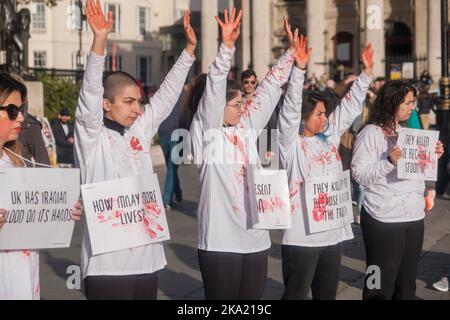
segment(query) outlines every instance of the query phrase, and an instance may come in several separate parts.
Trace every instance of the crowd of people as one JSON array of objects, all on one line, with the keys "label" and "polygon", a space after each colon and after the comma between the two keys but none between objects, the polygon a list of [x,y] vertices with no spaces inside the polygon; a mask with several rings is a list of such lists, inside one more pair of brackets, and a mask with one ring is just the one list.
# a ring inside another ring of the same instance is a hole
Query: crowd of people
[{"label": "crowd of people", "polygon": [[[105,16],[99,0],[87,0],[85,12],[94,36],[78,101],[74,126],[70,124],[70,113],[64,108],[51,126],[57,145],[58,162],[62,168],[76,166],[80,171],[82,185],[154,173],[149,145],[157,132],[167,165],[166,183],[162,195],[165,208],[169,210],[183,200],[177,162],[172,151],[181,140],[172,140],[172,133],[180,127],[189,130],[191,143],[190,153],[199,173],[200,197],[198,201],[198,258],[206,299],[235,299],[258,300],[262,298],[267,276],[268,251],[271,246],[269,231],[248,227],[248,218],[252,215],[251,192],[247,179],[252,162],[262,167],[261,159],[254,159],[260,149],[266,149],[265,158],[274,161],[279,158],[281,167],[287,171],[293,228],[283,231],[281,265],[285,290],[281,299],[307,299],[310,291],[314,300],[336,300],[341,268],[343,242],[354,238],[351,224],[317,233],[311,232],[305,221],[307,216],[305,181],[311,178],[339,174],[351,169],[356,203],[359,209],[367,266],[379,266],[381,273],[381,287],[373,289],[365,284],[362,299],[415,299],[418,264],[424,238],[424,218],[432,207],[432,192],[427,192],[424,181],[398,180],[397,167],[402,152],[396,144],[401,126],[415,126],[407,123],[416,109],[416,99],[419,106],[419,129],[429,129],[426,114],[433,108],[434,100],[427,92],[428,81],[419,91],[407,81],[373,79],[374,53],[371,43],[361,51],[362,73],[349,75],[340,67],[334,80],[312,77],[306,82],[306,70],[314,48],[309,48],[307,38],[292,29],[286,18],[284,24],[289,47],[261,80],[250,70],[243,72],[240,83],[229,81],[228,77],[240,32],[242,12],[225,10],[223,20],[215,16],[221,33],[221,45],[208,74],[199,75],[191,84],[185,85],[189,71],[195,60],[197,37],[190,23],[190,12],[185,12],[183,21],[186,40],[185,48],[159,88],[144,106],[139,83],[130,75],[121,71],[104,74],[107,39],[114,25],[111,11]],[[90,243],[90,235],[85,225],[81,250],[81,268],[86,299],[157,299],[158,272],[166,266],[165,252],[161,242],[118,251],[94,255]],[[27,112],[27,88],[9,75],[1,74],[0,82],[0,168],[6,168],[50,165],[33,130],[42,130]],[[0,299],[39,299],[39,250],[22,251],[0,251]],[[276,128],[278,155],[274,156],[271,149],[253,139],[253,131]],[[442,137],[435,147],[436,158],[447,159],[448,137]],[[81,204],[76,202],[71,217],[77,221],[83,218]],[[0,228],[4,227],[7,207],[0,210]],[[21,135],[27,135],[34,142],[21,144]],[[443,183],[435,192],[441,196],[446,192]],[[211,130],[217,133],[212,142],[206,135]],[[230,154],[234,156],[234,163],[227,161]],[[224,149],[219,156],[213,151]]]}]

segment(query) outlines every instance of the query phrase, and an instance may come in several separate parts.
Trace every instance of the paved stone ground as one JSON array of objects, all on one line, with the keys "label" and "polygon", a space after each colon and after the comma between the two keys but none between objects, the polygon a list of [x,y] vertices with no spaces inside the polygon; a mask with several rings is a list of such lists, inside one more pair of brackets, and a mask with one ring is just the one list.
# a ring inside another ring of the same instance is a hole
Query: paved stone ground
[{"label": "paved stone ground", "polygon": [[[165,243],[165,248],[168,265],[159,275],[159,287],[158,298],[182,300],[191,299],[203,299],[204,296],[197,258],[197,235],[196,202],[198,198],[197,173],[195,167],[183,166],[180,170],[181,181],[185,201],[179,205],[178,209],[167,212],[172,239]],[[445,274],[450,267],[450,201],[438,200],[435,208],[430,216],[426,218],[425,239],[422,255],[419,266],[419,273],[417,283],[417,295],[418,299],[450,300],[450,292],[442,293],[432,288],[431,284]],[[66,269],[71,265],[79,265],[80,260],[81,224],[77,224],[72,242],[72,246],[68,249],[48,250],[42,250],[40,255],[41,275],[41,293],[42,299],[84,299],[83,293],[79,290],[68,290],[66,286],[66,280],[69,276]],[[338,300],[360,300],[362,295],[361,289],[363,284],[365,265],[363,245],[360,227],[354,226],[355,239],[345,243],[340,283],[338,293]],[[280,299],[283,291],[280,250],[281,233],[277,231],[271,233],[273,244],[269,256],[268,279],[263,300]],[[163,184],[165,175],[165,167],[161,165],[161,156],[158,152],[153,158],[161,185]]]}]

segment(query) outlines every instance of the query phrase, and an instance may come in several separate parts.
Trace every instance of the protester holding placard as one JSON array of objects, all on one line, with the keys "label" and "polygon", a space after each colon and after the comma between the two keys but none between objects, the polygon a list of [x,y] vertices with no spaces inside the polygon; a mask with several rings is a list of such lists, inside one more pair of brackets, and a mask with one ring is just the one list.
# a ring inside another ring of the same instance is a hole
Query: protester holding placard
[{"label": "protester holding placard", "polygon": [[236,42],[240,33],[241,11],[237,16],[234,8],[229,18],[227,9],[224,13],[225,22],[216,17],[222,31],[222,45],[207,77],[206,86],[191,126],[191,131],[194,159],[199,168],[201,189],[198,211],[199,229],[199,262],[207,299],[260,299],[264,291],[267,273],[267,251],[271,245],[269,231],[252,229],[250,222],[252,214],[251,205],[251,197],[257,197],[250,190],[248,171],[252,163],[256,165],[258,156],[256,145],[257,136],[256,132],[266,126],[282,92],[281,87],[288,79],[294,60],[297,45],[295,39],[291,39],[290,48],[273,67],[255,91],[253,98],[243,104],[239,86],[227,86],[227,76],[230,70]]},{"label": "protester holding placard", "polygon": [[[370,43],[362,52],[364,70],[353,84],[349,92],[327,119],[326,115],[328,102],[323,95],[314,92],[302,98],[302,91],[307,65],[311,52],[307,47],[307,39],[300,36],[300,49],[297,55],[296,64],[293,68],[284,104],[281,110],[278,126],[280,133],[280,153],[283,166],[287,169],[291,201],[292,228],[284,231],[282,243],[282,267],[285,289],[282,299],[306,299],[311,288],[313,299],[332,300],[336,298],[341,264],[341,242],[354,238],[350,223],[353,219],[352,212],[348,212],[349,193],[348,176],[344,171],[338,151],[341,137],[361,113],[364,101],[372,78],[373,62],[373,51]],[[315,189],[319,195],[318,199],[308,199],[316,205],[308,211],[305,184],[311,179],[322,180],[323,183],[316,183],[309,186],[313,193]],[[347,203],[338,213],[326,208],[341,201]],[[312,230],[313,224],[322,231]],[[331,195],[332,190],[339,193]],[[297,135],[300,127],[301,134]]]},{"label": "protester holding placard", "polygon": [[[417,268],[423,243],[425,208],[424,194],[425,188],[424,180],[398,179],[398,166],[403,152],[398,145],[398,136],[401,131],[399,123],[407,121],[415,107],[416,95],[416,89],[407,81],[390,81],[382,87],[371,110],[367,124],[359,134],[355,144],[352,163],[352,174],[354,179],[365,188],[365,195],[361,217],[361,224],[365,246],[367,267],[376,266],[380,271],[381,282],[379,287],[365,283],[362,299],[415,299]],[[428,146],[419,141],[428,141],[428,137],[415,139],[409,134],[409,141],[414,144],[418,143],[423,145],[425,152]],[[435,146],[436,158],[440,158],[444,152],[442,143],[438,141]],[[403,155],[403,159],[408,159],[410,152]]]},{"label": "protester holding placard", "polygon": [[[180,96],[189,71],[195,59],[194,54],[197,42],[194,31],[190,24],[190,11],[184,13],[184,27],[187,43],[186,47],[158,90],[145,107],[141,105],[141,93],[138,83],[132,76],[122,72],[111,72],[102,80],[108,35],[111,33],[114,21],[111,11],[106,19],[99,1],[87,0],[85,11],[88,22],[94,34],[92,49],[89,55],[76,113],[75,138],[76,162],[81,171],[81,182],[87,184],[154,173],[149,148],[152,139],[161,123],[168,117]],[[162,242],[93,256],[91,248],[89,235],[85,227],[83,235],[81,265],[87,299],[157,299],[157,271],[163,269],[166,263]]]},{"label": "protester holding placard", "polygon": [[[7,74],[0,74],[0,168],[6,168],[25,167],[24,159],[21,155],[21,149],[18,139],[19,134],[21,130],[21,124],[24,120],[24,105],[27,100],[27,90],[25,86]],[[0,251],[0,300],[10,299],[19,300],[40,299],[39,271],[39,255],[37,250],[21,250],[17,251]],[[8,213],[8,208],[0,208],[0,234],[5,224]],[[76,203],[76,210],[71,212],[73,220],[79,219],[80,214],[79,209],[80,205]]]}]

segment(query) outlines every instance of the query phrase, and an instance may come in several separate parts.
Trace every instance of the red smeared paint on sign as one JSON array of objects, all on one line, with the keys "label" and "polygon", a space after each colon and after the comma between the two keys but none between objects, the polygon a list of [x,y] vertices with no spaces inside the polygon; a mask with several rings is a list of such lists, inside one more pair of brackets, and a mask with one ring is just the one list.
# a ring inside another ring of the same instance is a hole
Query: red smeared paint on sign
[{"label": "red smeared paint on sign", "polygon": [[316,206],[313,211],[313,219],[317,222],[324,220],[325,216],[325,214],[327,211],[328,198],[328,194],[324,193],[320,193],[317,202]]}]

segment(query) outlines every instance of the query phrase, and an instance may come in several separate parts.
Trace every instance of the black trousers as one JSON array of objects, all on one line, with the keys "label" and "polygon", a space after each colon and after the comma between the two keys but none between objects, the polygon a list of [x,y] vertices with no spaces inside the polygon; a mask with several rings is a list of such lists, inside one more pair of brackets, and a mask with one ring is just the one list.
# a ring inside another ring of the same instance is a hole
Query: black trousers
[{"label": "black trousers", "polygon": [[415,300],[417,269],[423,244],[424,230],[424,220],[411,222],[399,223],[383,223],[371,217],[363,207],[361,217],[361,224],[366,254],[366,260],[367,266],[374,266],[379,268],[380,279],[379,280],[380,287],[373,286],[376,282],[375,273],[369,273],[367,274],[363,292],[363,300],[373,300],[377,299],[386,300]]},{"label": "black trousers", "polygon": [[84,279],[85,293],[87,300],[156,300],[157,296],[157,272],[150,274],[146,274],[123,276],[89,276]]},{"label": "black trousers", "polygon": [[449,152],[448,148],[450,148],[450,111],[441,111],[437,111],[437,129],[440,133],[440,140],[443,142],[445,150],[444,151],[444,155],[439,159],[438,164],[438,178],[436,184],[436,191],[437,195],[443,195],[446,191],[450,178],[450,174],[447,169],[447,164],[449,160]]},{"label": "black trousers", "polygon": [[337,243],[337,245],[324,247],[305,247],[286,245],[282,245],[282,268],[285,291],[282,297],[283,300],[304,300],[308,299],[308,294],[311,289],[313,300],[335,300],[338,287],[341,263],[342,245]]},{"label": "black trousers", "polygon": [[267,251],[248,254],[221,252],[198,250],[199,263],[205,291],[205,298],[208,300],[258,300],[262,297],[265,286],[267,274]]}]

